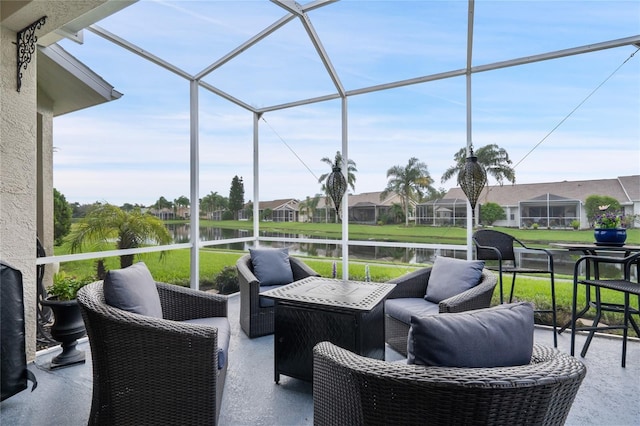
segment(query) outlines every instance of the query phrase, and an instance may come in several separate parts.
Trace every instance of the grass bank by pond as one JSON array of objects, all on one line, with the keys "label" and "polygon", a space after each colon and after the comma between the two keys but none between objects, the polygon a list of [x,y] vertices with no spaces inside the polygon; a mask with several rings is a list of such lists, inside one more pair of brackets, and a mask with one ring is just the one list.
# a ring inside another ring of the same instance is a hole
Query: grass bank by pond
[{"label": "grass bank by pond", "polygon": [[[466,229],[459,227],[436,227],[420,225],[411,225],[407,228],[402,224],[384,225],[380,226],[349,224],[349,238],[355,240],[397,241],[417,243],[466,244]],[[587,230],[543,229],[521,229],[494,227],[493,229],[511,234],[528,245],[548,247],[550,243],[556,242],[571,243],[592,243],[594,239],[594,233],[592,229]],[[328,223],[272,222],[260,222],[260,229],[264,231],[303,234],[312,237],[341,239],[342,224]],[[249,221],[217,221],[201,220],[200,225],[204,227],[214,227],[226,229],[245,230],[251,231],[253,223]],[[632,244],[640,244],[640,229],[627,229],[627,243]],[[172,223],[189,223],[187,222],[168,222]]]}]

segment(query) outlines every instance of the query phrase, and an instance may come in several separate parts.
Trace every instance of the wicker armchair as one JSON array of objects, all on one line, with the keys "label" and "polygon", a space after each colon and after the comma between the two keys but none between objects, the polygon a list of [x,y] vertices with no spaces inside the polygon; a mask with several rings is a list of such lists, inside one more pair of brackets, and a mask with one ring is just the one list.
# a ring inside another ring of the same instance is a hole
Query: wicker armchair
[{"label": "wicker armchair", "polygon": [[[490,271],[484,268],[479,284],[472,288],[457,295],[441,301],[438,305],[439,313],[452,313],[485,308],[490,306],[493,293],[497,283],[497,277]],[[389,281],[389,282],[397,285],[386,299],[405,298],[424,298],[432,268],[423,268]],[[385,340],[388,345],[405,356],[407,355],[407,338],[409,333],[410,325],[385,313]]]},{"label": "wicker armchair", "polygon": [[467,368],[429,367],[376,360],[360,356],[327,342],[322,342],[314,347],[313,391],[314,425],[410,425],[441,424],[461,425],[466,424],[515,425],[525,424],[548,425],[562,425],[565,421],[580,385],[586,373],[586,367],[575,358],[549,347],[535,345],[531,363],[523,366],[494,368]]},{"label": "wicker armchair", "polygon": [[175,424],[186,425],[217,424],[228,362],[218,370],[218,329],[211,326],[178,322],[191,319],[227,316],[227,297],[162,283],[156,283],[162,307],[163,320],[125,311],[106,304],[101,281],[84,286],[78,293],[78,300],[86,326],[91,349],[93,368],[93,394],[89,424],[127,424],[144,425]]},{"label": "wicker armchair", "polygon": [[[245,255],[238,259],[236,264],[238,275],[240,291],[240,325],[245,334],[250,338],[271,334],[274,332],[274,306],[260,306],[260,283],[254,274],[250,255]],[[321,276],[300,260],[294,257],[289,257],[290,262],[293,274],[293,280],[297,281],[310,276]]]}]

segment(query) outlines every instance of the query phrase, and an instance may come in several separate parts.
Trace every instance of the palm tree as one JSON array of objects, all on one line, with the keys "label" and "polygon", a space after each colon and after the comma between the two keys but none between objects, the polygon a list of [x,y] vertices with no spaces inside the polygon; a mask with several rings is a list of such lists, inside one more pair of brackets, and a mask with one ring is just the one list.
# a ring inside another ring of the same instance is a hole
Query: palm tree
[{"label": "palm tree", "polygon": [[313,198],[308,196],[307,195],[306,200],[299,203],[299,211],[300,215],[305,216],[309,222],[313,222],[313,218],[318,205],[320,199],[320,195],[316,194]]},{"label": "palm tree", "polygon": [[428,171],[427,165],[414,157],[409,159],[408,164],[404,167],[397,165],[390,168],[387,172],[388,183],[386,188],[381,194],[380,199],[386,198],[390,192],[394,192],[400,195],[405,213],[405,226],[408,226],[409,214],[409,205],[411,200],[419,203],[426,194],[436,191],[432,186],[433,180]]},{"label": "palm tree", "polygon": [[[190,203],[190,202],[189,198],[183,195],[178,198],[174,200],[174,218],[178,219],[178,212],[181,207],[185,208],[189,207]],[[181,218],[184,219],[183,215]]]},{"label": "palm tree", "polygon": [[[99,250],[109,248],[109,243],[115,239],[118,250],[139,247],[144,244],[155,243],[160,245],[169,244],[173,241],[171,235],[162,221],[158,218],[150,214],[142,213],[139,207],[130,212],[126,212],[116,206],[108,204],[101,204],[87,214],[84,219],[75,226],[65,240],[69,244],[71,253],[79,252],[83,247],[90,245]],[[120,260],[121,269],[133,264],[134,255],[121,255]]]},{"label": "palm tree", "polygon": [[[505,179],[513,184],[515,181],[515,170],[510,166],[512,163],[506,150],[495,144],[490,144],[479,148],[475,153],[478,163],[484,167],[487,173],[495,178],[499,185],[502,186]],[[454,156],[455,165],[448,168],[443,174],[441,180],[442,183],[459,174],[465,164],[467,154],[466,147],[459,150]]]},{"label": "palm tree", "polygon": [[[328,189],[326,186],[326,180],[332,171],[334,167],[338,167],[342,168],[343,163],[343,159],[340,151],[336,151],[335,160],[332,160],[328,157],[324,157],[320,160],[331,167],[330,172],[321,175],[317,181],[322,184],[321,188],[325,196],[325,209],[332,204],[328,193]],[[356,180],[355,173],[357,170],[356,164],[351,158],[347,162],[347,171],[346,178],[348,186],[351,187],[352,191],[355,191],[355,184]],[[328,210],[326,216],[328,219]]]}]

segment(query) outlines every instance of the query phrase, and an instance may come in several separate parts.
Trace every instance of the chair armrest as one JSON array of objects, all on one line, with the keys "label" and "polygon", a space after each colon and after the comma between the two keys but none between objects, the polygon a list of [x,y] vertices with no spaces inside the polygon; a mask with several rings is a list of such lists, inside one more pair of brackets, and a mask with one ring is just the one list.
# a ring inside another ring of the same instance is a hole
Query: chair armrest
[{"label": "chair armrest", "polygon": [[473,241],[476,247],[476,255],[479,251],[486,250],[492,253],[494,257],[479,256],[477,255],[478,259],[497,260],[501,262],[502,262],[502,254],[498,248],[491,246],[486,246],[479,243],[476,239],[477,238],[473,238]]},{"label": "chair armrest", "polygon": [[470,310],[486,308],[490,306],[493,293],[497,283],[497,276],[492,272],[486,269],[483,269],[480,283],[474,287],[450,298],[443,300],[439,303],[439,313],[446,313],[461,312]]},{"label": "chair armrest", "polygon": [[236,264],[238,274],[239,286],[241,295],[246,295],[243,297],[247,297],[247,301],[256,299],[254,303],[258,303],[257,299],[259,295],[259,288],[260,284],[259,281],[248,265],[250,261],[249,255],[245,255],[238,260]]},{"label": "chair armrest", "polygon": [[184,287],[158,282],[155,283],[159,294],[164,318],[169,320],[180,321],[199,318],[216,317],[226,317],[228,312],[227,307],[227,296],[215,294]]},{"label": "chair armrest", "polygon": [[296,281],[312,276],[320,277],[320,275],[314,270],[301,260],[297,258],[293,257],[289,257],[289,259],[293,274],[293,280]]},{"label": "chair armrest", "polygon": [[549,258],[551,262],[553,262],[553,258],[552,253],[548,250],[543,248],[531,247],[527,246],[525,243],[514,237],[513,236],[513,240],[518,243],[521,247],[527,250],[534,251],[541,251],[545,253]]},{"label": "chair armrest", "polygon": [[[504,415],[498,413],[495,422],[500,424],[525,423],[527,419],[535,423],[547,423],[546,416],[558,415],[557,409],[568,411],[574,396],[586,372],[585,366],[575,358],[547,347],[534,344],[531,364],[521,366],[492,368],[462,368],[430,367],[388,362],[362,357],[328,342],[321,342],[313,348],[313,383],[314,421],[318,424],[338,424],[361,425],[382,423],[387,424],[424,424],[426,418],[431,423],[461,424],[473,418],[484,418],[491,409],[488,404]],[[536,418],[525,410],[521,410],[522,418],[514,419],[514,411],[502,409],[526,398],[536,407]],[[477,404],[480,399],[486,404]]]},{"label": "chair armrest", "polygon": [[[94,368],[99,365],[100,376],[107,380],[117,380],[121,389],[136,389],[141,388],[151,392],[160,392],[155,389],[171,383],[171,391],[179,393],[190,392],[215,395],[218,360],[218,330],[214,327],[180,322],[141,315],[122,310],[102,304],[97,311],[85,309],[82,314],[91,320],[85,321],[91,343],[90,347],[94,361]],[[125,351],[127,362],[122,362]]]},{"label": "chair armrest", "polygon": [[549,272],[553,273],[554,271],[554,264],[553,257],[552,253],[548,250],[543,248],[536,248],[530,247],[526,245],[521,241],[514,237],[513,238],[515,242],[516,242],[523,248],[530,251],[544,252],[547,256],[548,260],[548,266]]},{"label": "chair armrest", "polygon": [[236,263],[238,273],[238,277],[241,282],[243,281],[245,284],[255,282],[259,282],[257,278],[253,272],[250,268],[248,264],[250,261],[249,255],[245,255],[239,259]]},{"label": "chair armrest", "polygon": [[428,283],[432,268],[422,268],[394,279],[387,281],[387,283],[396,284],[396,286],[386,298],[421,298],[425,296]]}]

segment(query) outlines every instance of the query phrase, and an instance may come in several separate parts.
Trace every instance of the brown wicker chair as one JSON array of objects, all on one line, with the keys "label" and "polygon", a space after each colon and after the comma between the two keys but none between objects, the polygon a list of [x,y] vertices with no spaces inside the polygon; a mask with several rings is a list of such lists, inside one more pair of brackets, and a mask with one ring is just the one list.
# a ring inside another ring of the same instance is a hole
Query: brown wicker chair
[{"label": "brown wicker chair", "polygon": [[113,307],[105,303],[102,281],[84,286],[78,293],[78,300],[86,326],[91,349],[93,368],[93,394],[89,424],[149,425],[168,424],[192,425],[217,424],[228,362],[218,370],[218,329],[214,327],[180,322],[189,319],[227,316],[227,297],[156,282],[161,302],[163,319],[136,314]]},{"label": "brown wicker chair", "polygon": [[376,360],[360,356],[327,342],[322,342],[314,347],[313,391],[314,425],[414,425],[437,424],[464,425],[468,424],[499,425],[562,425],[565,421],[580,385],[586,373],[586,367],[575,358],[549,347],[535,345],[531,363],[523,366],[492,368],[469,368],[429,367]]},{"label": "brown wicker chair", "polygon": [[[497,276],[488,270],[484,268],[479,284],[472,288],[457,295],[441,301],[438,305],[439,313],[452,313],[485,308],[490,306],[493,293],[497,283]],[[389,281],[389,282],[397,285],[386,299],[405,298],[424,298],[432,268],[423,268]],[[385,340],[388,345],[405,356],[407,355],[407,338],[409,333],[410,325],[385,313]]]},{"label": "brown wicker chair", "polygon": [[[245,255],[238,259],[236,264],[238,275],[240,291],[240,325],[245,334],[250,338],[271,334],[274,332],[274,306],[260,306],[260,283],[254,274],[250,255]],[[297,281],[310,276],[321,276],[307,265],[300,260],[294,257],[289,257],[290,262],[293,274],[293,280]]]}]

